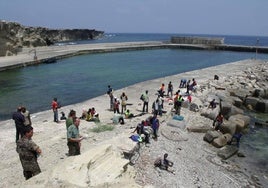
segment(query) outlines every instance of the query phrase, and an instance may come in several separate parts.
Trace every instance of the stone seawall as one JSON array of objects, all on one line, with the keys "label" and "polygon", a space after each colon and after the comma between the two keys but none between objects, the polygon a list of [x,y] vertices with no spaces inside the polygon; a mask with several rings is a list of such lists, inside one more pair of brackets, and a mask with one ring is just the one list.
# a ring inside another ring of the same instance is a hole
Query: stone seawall
[{"label": "stone seawall", "polygon": [[171,43],[180,44],[190,44],[207,45],[215,45],[224,44],[224,38],[216,38],[200,37],[171,37]]}]

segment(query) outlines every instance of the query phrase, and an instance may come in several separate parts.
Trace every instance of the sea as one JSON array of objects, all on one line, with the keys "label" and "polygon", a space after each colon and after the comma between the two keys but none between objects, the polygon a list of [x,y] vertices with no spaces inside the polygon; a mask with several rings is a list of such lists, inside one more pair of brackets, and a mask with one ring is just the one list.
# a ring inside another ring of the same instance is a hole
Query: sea
[{"label": "sea", "polygon": [[[80,102],[105,94],[107,89],[107,85],[111,85],[115,89],[119,89],[140,82],[157,78],[208,67],[237,61],[241,60],[254,58],[268,60],[268,54],[241,52],[202,50],[178,49],[153,49],[146,50],[89,54],[71,57],[59,60],[55,63],[51,64],[42,64],[9,70],[0,73],[0,121],[11,119],[11,115],[16,109],[18,105],[24,105],[32,113],[38,112],[50,109],[52,99],[56,96],[62,106]],[[178,34],[138,33],[106,33],[103,37],[95,40],[73,41],[54,44],[57,45],[69,45],[99,43],[125,42],[142,41],[170,41],[172,36],[182,36],[215,37],[224,38],[224,44],[255,46],[268,46],[268,37],[264,36],[234,36],[230,35]],[[248,133],[241,138],[241,149],[249,156],[246,161],[255,167],[268,177],[268,127],[256,127],[253,120],[258,119],[268,121],[267,114],[258,114],[248,113],[252,118],[250,129]]]}]

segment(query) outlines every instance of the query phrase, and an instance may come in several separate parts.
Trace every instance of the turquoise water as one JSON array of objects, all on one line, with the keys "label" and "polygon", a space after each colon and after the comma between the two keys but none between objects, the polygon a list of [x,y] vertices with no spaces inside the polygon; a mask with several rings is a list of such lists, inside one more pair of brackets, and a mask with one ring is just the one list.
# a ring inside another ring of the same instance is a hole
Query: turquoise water
[{"label": "turquoise water", "polygon": [[[160,50],[150,50],[121,52],[83,55],[60,60],[54,64],[44,64],[6,71],[0,73],[0,82],[1,86],[0,91],[1,95],[0,106],[0,120],[9,119],[12,113],[18,105],[24,105],[28,107],[32,113],[49,109],[51,101],[54,97],[58,98],[62,105],[66,105],[79,102],[104,94],[108,84],[112,85],[116,89],[122,88],[132,84],[147,80],[212,66],[254,57],[255,53],[240,53],[234,52],[194,50],[158,49]],[[259,58],[265,55],[260,54]]]}]

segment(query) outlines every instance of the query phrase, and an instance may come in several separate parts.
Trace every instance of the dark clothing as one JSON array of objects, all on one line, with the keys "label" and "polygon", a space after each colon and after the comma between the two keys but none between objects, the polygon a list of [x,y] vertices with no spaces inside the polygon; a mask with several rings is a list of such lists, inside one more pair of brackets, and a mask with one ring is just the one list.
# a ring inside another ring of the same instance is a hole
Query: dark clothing
[{"label": "dark clothing", "polygon": [[40,173],[41,171],[37,161],[37,154],[36,150],[39,148],[32,140],[25,137],[23,137],[17,141],[17,151],[19,155],[20,160],[23,168],[23,173],[26,180]]},{"label": "dark clothing", "polygon": [[138,124],[135,130],[137,133],[138,134],[140,135],[143,134],[145,135],[145,140],[144,138],[145,143],[149,143],[149,133],[144,130],[144,126],[141,122],[140,124]]},{"label": "dark clothing", "polygon": [[19,138],[23,136],[24,132],[24,123],[25,119],[23,115],[20,111],[16,111],[18,112],[14,112],[12,116],[12,118],[15,122],[16,130],[16,143],[19,139]]},{"label": "dark clothing", "polygon": [[145,102],[144,100],[143,106],[143,110],[141,111],[145,112],[148,112],[148,102]]},{"label": "dark clothing", "polygon": [[67,143],[69,150],[69,156],[81,155],[79,154],[81,154],[80,151],[80,147],[78,142],[69,142]]}]

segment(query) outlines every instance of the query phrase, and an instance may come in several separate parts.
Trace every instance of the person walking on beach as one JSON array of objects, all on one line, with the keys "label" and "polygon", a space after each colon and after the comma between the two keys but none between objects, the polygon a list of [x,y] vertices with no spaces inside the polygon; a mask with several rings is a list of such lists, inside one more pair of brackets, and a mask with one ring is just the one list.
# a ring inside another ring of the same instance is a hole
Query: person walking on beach
[{"label": "person walking on beach", "polygon": [[143,102],[143,110],[142,111],[143,113],[146,112],[148,113],[148,107],[149,101],[148,90],[146,90],[145,93],[142,94],[141,99]]},{"label": "person walking on beach", "polygon": [[27,107],[22,106],[21,109],[21,111],[25,119],[24,124],[26,126],[31,126],[32,124],[29,111],[25,108]]},{"label": "person walking on beach", "polygon": [[127,94],[126,96],[125,92],[123,92],[120,97],[121,101],[121,114],[125,113],[123,112],[126,111],[126,104],[127,106],[126,102],[128,99]]},{"label": "person walking on beach", "polygon": [[75,119],[74,117],[74,124],[73,124],[68,128],[67,135],[67,143],[69,150],[68,155],[71,156],[80,155],[80,152],[81,142],[83,139],[84,138],[80,135],[79,131],[80,119],[76,117]]},{"label": "person walking on beach", "polygon": [[22,108],[21,110],[21,107],[18,107],[16,112],[13,113],[12,118],[14,120],[16,128],[16,143],[23,135],[23,131],[25,126],[24,125],[25,119],[22,113],[21,112]]},{"label": "person walking on beach", "polygon": [[58,122],[58,108],[59,106],[58,105],[57,98],[54,98],[51,105],[52,107],[53,112],[54,116],[54,122]]},{"label": "person walking on beach", "polygon": [[17,149],[16,149],[19,155],[20,160],[23,168],[23,173],[26,180],[40,173],[41,171],[37,161],[38,156],[42,153],[42,152],[38,145],[35,144],[32,140],[33,133],[33,129],[32,126],[26,126],[24,130],[24,136],[20,139],[18,140],[17,145]]}]

